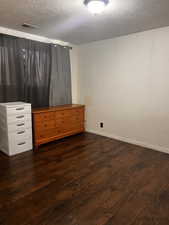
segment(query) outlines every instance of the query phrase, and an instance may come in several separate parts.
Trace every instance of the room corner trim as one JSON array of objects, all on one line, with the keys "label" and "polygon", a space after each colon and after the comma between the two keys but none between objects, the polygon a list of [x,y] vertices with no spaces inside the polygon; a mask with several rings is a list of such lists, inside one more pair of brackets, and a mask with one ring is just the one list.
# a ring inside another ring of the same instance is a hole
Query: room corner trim
[{"label": "room corner trim", "polygon": [[89,129],[86,129],[87,132],[91,133],[96,134],[107,137],[118,140],[124,142],[136,145],[149,149],[165,153],[169,154],[169,148],[159,146],[150,144],[148,143],[143,142],[131,139],[131,138],[124,137],[113,134],[109,134],[105,132],[101,132]]}]

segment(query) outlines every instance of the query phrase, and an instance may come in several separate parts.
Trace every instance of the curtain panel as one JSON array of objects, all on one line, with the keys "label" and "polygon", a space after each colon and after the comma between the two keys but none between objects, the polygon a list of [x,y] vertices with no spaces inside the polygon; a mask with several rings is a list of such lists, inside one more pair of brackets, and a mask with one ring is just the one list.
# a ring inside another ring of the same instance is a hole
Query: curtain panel
[{"label": "curtain panel", "polygon": [[19,88],[19,91],[18,88],[20,85],[21,79],[21,75],[19,67],[19,52],[17,46],[17,39],[15,38],[11,38],[8,36],[0,35],[0,102],[11,101],[15,101],[17,98],[19,101],[21,93]]},{"label": "curtain panel", "polygon": [[70,66],[69,49],[59,46],[54,47],[53,45],[39,42],[11,36],[0,34],[0,102],[19,101],[31,102],[33,108],[38,107],[45,107],[50,105],[67,104],[71,104],[71,77]]},{"label": "curtain panel", "polygon": [[20,65],[21,75],[23,75],[23,80],[22,84],[23,90],[23,97],[24,101],[29,102],[31,102],[32,106],[35,107],[44,107],[49,106],[49,94],[50,90],[51,70],[51,50],[50,45],[45,44],[28,40],[22,40],[17,44],[19,45],[20,53],[20,59],[19,57]]},{"label": "curtain panel", "polygon": [[72,102],[71,80],[71,73],[70,60],[69,49],[58,45],[56,46],[51,46],[52,63],[51,72],[51,79],[50,94],[50,98],[49,103],[50,101],[50,106],[53,106],[67,104],[71,104]]}]

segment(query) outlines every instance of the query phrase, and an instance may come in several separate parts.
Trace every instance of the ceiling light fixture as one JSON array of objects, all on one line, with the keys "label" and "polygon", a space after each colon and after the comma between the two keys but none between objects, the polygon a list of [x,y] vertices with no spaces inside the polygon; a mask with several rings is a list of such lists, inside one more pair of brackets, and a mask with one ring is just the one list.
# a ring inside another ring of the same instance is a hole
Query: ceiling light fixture
[{"label": "ceiling light fixture", "polygon": [[96,14],[102,13],[109,2],[109,0],[86,0],[84,1],[85,7],[86,5],[88,9],[91,13]]}]

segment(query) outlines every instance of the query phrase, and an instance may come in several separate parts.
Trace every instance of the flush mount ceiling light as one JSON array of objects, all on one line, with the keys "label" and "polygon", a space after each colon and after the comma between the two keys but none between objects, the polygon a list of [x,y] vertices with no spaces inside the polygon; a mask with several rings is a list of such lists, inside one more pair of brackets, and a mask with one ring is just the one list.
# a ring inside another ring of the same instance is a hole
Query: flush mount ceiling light
[{"label": "flush mount ceiling light", "polygon": [[92,13],[94,14],[98,14],[104,11],[105,8],[109,2],[109,0],[85,0],[84,3],[86,7],[87,5],[88,10]]}]

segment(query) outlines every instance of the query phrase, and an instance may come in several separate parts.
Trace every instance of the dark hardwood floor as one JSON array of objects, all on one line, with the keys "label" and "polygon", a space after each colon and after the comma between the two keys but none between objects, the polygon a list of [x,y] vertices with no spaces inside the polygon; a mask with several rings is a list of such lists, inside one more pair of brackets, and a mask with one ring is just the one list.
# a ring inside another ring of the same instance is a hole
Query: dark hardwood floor
[{"label": "dark hardwood floor", "polygon": [[3,225],[169,225],[169,155],[151,150],[146,149],[104,137],[86,133],[67,138],[44,146],[36,153],[28,152],[9,158],[0,153],[0,224]]}]

